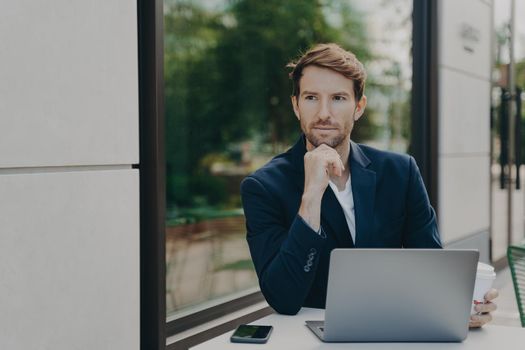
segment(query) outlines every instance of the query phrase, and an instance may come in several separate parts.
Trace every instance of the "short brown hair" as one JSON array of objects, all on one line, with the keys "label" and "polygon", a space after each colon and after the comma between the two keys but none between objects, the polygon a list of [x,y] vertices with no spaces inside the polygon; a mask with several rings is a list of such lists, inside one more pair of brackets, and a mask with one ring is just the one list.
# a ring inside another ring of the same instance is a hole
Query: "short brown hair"
[{"label": "short brown hair", "polygon": [[317,44],[301,56],[297,61],[288,63],[286,67],[293,69],[289,74],[289,76],[293,83],[293,95],[298,97],[300,93],[300,81],[304,68],[310,65],[330,69],[343,75],[354,82],[354,94],[357,102],[360,100],[364,93],[366,77],[366,72],[362,63],[358,60],[354,54],[346,50],[334,43],[324,43],[322,44]]}]

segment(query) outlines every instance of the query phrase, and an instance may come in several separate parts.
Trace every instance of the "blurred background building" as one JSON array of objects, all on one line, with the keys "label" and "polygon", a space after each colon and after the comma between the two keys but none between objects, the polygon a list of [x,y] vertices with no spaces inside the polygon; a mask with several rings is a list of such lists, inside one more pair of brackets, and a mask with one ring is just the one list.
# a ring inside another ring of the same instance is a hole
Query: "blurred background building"
[{"label": "blurred background building", "polygon": [[[150,299],[148,285],[165,286],[152,308],[160,308],[157,336],[172,336],[174,344],[193,337],[192,329],[252,306],[251,312],[264,308],[245,238],[244,218],[239,196],[240,180],[292,145],[300,134],[290,103],[291,85],[285,65],[315,43],[333,41],[354,52],[366,67],[368,108],[353,133],[353,140],[383,149],[414,154],[438,216],[441,235],[447,248],[479,248],[482,260],[504,268],[506,246],[524,239],[525,221],[524,171],[525,147],[523,100],[525,83],[525,23],[519,21],[525,14],[525,0],[364,0],[173,0],[137,1],[87,2],[54,0],[42,3],[27,0],[0,3],[0,242],[0,347],[14,349],[40,348],[121,349],[131,349],[148,348],[144,331]],[[144,188],[151,170],[160,178],[160,210]],[[145,244],[159,238],[164,266],[144,268],[153,259]],[[158,142],[163,166],[149,167],[150,156],[142,151],[148,142]],[[148,136],[144,130],[153,118],[162,122],[155,137]],[[156,113],[148,114],[149,95],[162,102]],[[148,212],[161,221],[162,233],[150,228]],[[149,63],[159,70],[148,71]]]}]

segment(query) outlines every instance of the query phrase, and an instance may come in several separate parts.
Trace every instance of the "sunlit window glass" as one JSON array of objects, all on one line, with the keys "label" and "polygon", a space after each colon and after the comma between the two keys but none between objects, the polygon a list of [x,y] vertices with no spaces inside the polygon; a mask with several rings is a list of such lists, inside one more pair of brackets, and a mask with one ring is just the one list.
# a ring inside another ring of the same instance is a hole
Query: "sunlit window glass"
[{"label": "sunlit window glass", "polygon": [[369,102],[365,115],[357,124],[352,136],[354,140],[385,149],[406,151],[409,144],[410,119],[412,2],[407,0],[344,1],[340,0],[207,0],[166,0],[164,8],[165,24],[165,84],[167,191],[166,245],[167,279],[167,314],[172,315],[191,312],[257,290],[258,282],[245,238],[246,232],[239,192],[239,181],[293,144],[299,135],[299,127],[290,105],[291,85],[287,75],[286,63],[314,44],[322,42],[335,42],[354,52],[364,64],[369,76],[365,92]]}]

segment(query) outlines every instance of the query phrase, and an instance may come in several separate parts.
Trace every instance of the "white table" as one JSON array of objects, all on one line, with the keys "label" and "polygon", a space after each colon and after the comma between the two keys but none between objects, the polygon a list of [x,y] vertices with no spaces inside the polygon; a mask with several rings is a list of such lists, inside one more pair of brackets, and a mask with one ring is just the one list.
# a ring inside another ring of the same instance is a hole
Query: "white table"
[{"label": "white table", "polygon": [[281,350],[304,349],[364,349],[368,350],[377,349],[457,349],[465,350],[470,349],[480,350],[484,349],[499,350],[525,349],[525,328],[496,326],[487,325],[481,329],[470,330],[467,339],[461,343],[322,343],[305,325],[305,320],[324,320],[324,310],[307,308],[303,308],[296,316],[290,316],[275,314],[270,315],[253,322],[253,324],[272,325],[274,329],[267,344],[247,344],[231,343],[229,339],[233,331],[227,333],[212,339],[193,348],[198,350],[245,349],[257,350],[262,349],[277,349]]}]

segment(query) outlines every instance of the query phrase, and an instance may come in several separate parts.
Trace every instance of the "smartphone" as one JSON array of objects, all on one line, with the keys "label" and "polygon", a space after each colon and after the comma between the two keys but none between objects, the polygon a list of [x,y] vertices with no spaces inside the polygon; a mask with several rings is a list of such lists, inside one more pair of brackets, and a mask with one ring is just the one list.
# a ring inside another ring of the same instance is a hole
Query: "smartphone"
[{"label": "smartphone", "polygon": [[230,338],[231,342],[242,343],[266,343],[269,338],[271,332],[273,328],[272,326],[256,325],[239,325],[235,331]]}]

